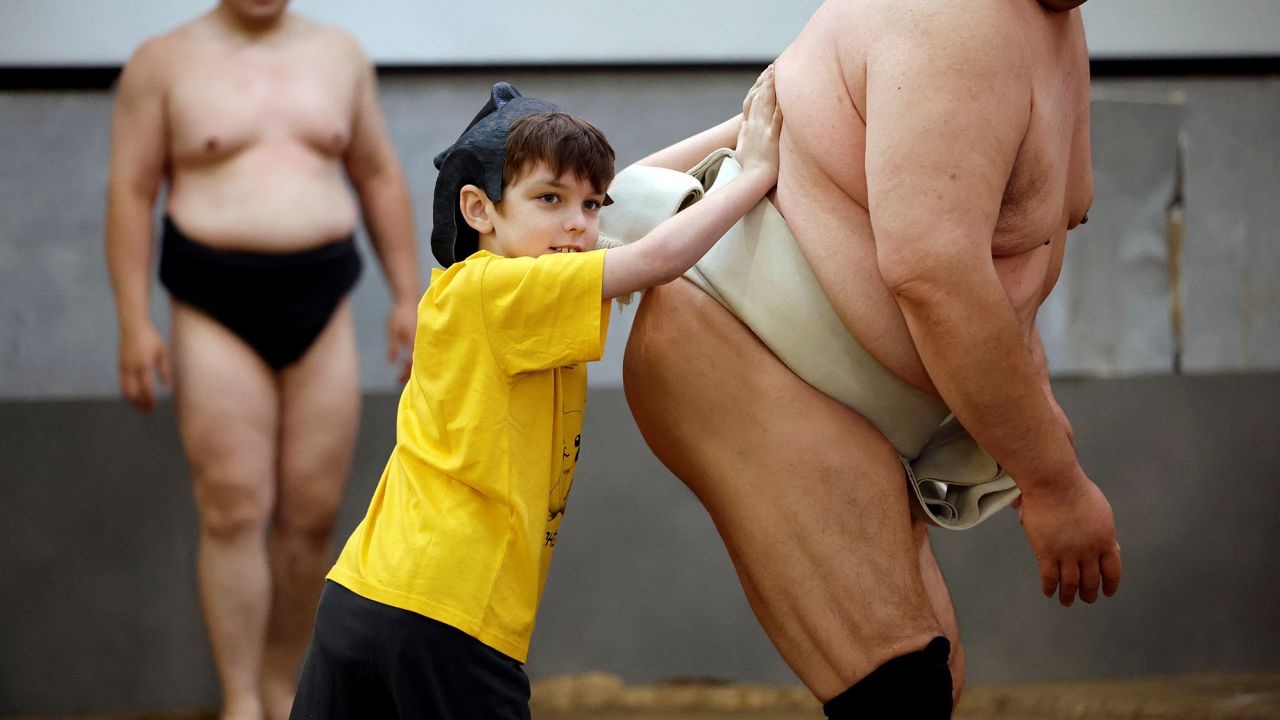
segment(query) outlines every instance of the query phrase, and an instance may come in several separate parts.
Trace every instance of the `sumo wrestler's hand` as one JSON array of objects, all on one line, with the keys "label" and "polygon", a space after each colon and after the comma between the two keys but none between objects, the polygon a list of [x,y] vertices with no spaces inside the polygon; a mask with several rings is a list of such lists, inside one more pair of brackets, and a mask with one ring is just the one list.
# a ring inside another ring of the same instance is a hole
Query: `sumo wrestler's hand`
[{"label": "sumo wrestler's hand", "polygon": [[416,303],[412,301],[398,302],[392,307],[387,320],[387,362],[392,365],[401,364],[398,380],[402,384],[408,381],[412,366],[413,347],[416,330],[417,314]]},{"label": "sumo wrestler's hand", "polygon": [[118,378],[122,393],[128,402],[143,412],[149,412],[155,407],[156,393],[154,374],[158,374],[161,382],[168,387],[170,383],[168,350],[163,339],[154,326],[149,323],[141,327],[122,332],[118,350]]},{"label": "sumo wrestler's hand", "polygon": [[777,102],[774,83],[774,69],[771,64],[761,74],[744,99],[742,120],[736,145],[736,156],[745,171],[768,172],[776,183],[779,161],[779,139],[782,122],[782,114]]},{"label": "sumo wrestler's hand", "polygon": [[1083,472],[1077,469],[1077,477],[1051,490],[1040,489],[1030,494],[1024,491],[1019,504],[1020,519],[1038,562],[1044,595],[1051,596],[1057,591],[1061,605],[1069,608],[1078,593],[1082,601],[1093,604],[1098,598],[1099,589],[1109,598],[1117,591],[1122,573],[1122,565],[1111,506],[1101,491]]}]

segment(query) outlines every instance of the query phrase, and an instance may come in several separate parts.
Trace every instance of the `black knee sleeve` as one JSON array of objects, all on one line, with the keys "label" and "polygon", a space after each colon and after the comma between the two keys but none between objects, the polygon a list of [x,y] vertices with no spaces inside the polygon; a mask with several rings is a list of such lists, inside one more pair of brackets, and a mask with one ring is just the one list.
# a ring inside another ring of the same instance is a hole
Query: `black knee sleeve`
[{"label": "black knee sleeve", "polygon": [[945,720],[952,715],[952,679],[948,663],[950,650],[949,640],[937,636],[924,649],[891,659],[825,705],[823,709],[829,720],[875,720],[901,718],[916,720]]}]

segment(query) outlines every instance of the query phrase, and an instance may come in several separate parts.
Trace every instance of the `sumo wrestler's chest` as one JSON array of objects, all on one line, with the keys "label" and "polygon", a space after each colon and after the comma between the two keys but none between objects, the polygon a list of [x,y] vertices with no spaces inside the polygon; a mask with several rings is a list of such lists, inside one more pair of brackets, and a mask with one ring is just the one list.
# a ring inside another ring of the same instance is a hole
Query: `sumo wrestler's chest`
[{"label": "sumo wrestler's chest", "polygon": [[299,143],[323,155],[340,155],[350,141],[355,102],[355,77],[350,73],[337,72],[321,63],[305,63],[300,60],[231,54],[194,58],[171,86],[166,105],[172,153],[177,160],[219,160],[261,143],[282,142]]}]

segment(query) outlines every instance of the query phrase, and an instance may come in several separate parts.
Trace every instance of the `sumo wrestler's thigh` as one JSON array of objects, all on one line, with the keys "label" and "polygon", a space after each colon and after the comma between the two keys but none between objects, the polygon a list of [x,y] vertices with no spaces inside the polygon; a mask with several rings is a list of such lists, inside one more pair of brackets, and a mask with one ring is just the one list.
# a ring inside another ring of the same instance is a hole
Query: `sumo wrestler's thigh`
[{"label": "sumo wrestler's thigh", "polygon": [[889,442],[860,415],[813,389],[788,370],[742,323],[694,285],[683,279],[649,291],[637,312],[624,361],[624,383],[631,410],[651,450],[698,496],[713,518],[734,563],[751,606],[781,655],[819,700],[826,702],[890,658],[922,648],[941,631],[922,579],[918,540],[914,535],[901,463]]}]

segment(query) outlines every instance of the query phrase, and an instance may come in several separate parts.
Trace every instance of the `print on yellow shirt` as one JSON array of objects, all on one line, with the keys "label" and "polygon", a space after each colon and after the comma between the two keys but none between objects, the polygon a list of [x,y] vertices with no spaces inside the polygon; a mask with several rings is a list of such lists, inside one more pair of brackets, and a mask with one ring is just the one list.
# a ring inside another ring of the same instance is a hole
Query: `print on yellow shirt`
[{"label": "print on yellow shirt", "polygon": [[[559,476],[551,486],[548,502],[549,511],[548,521],[553,520],[564,513],[581,448],[581,437],[583,421],[583,412],[576,410],[568,410],[563,415],[563,430],[562,437],[564,441]],[[568,445],[572,437],[572,448]]]}]

